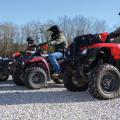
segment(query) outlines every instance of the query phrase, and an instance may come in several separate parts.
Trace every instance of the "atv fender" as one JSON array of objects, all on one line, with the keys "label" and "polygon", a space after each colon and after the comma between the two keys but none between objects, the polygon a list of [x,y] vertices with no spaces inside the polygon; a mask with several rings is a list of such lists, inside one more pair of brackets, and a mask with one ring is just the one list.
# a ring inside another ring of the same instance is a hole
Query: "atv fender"
[{"label": "atv fender", "polygon": [[116,60],[120,60],[120,44],[114,43],[101,43],[93,45],[92,45],[87,48],[109,48],[111,52],[111,54],[114,58]]},{"label": "atv fender", "polygon": [[37,63],[41,63],[45,65],[44,66],[47,71],[45,72],[47,72],[48,80],[49,82],[51,80],[50,73],[49,66],[46,60],[44,59],[46,58],[40,57],[33,57],[33,58],[27,61],[25,61],[26,65]]},{"label": "atv fender", "polygon": [[95,56],[95,54],[98,55],[96,54],[100,51],[98,50],[105,48],[110,50],[110,54],[112,55],[115,60],[120,60],[120,44],[114,43],[97,43],[99,44],[89,45],[91,46],[82,47],[81,50],[88,49],[87,56],[86,55],[87,58],[92,55],[93,56]]}]

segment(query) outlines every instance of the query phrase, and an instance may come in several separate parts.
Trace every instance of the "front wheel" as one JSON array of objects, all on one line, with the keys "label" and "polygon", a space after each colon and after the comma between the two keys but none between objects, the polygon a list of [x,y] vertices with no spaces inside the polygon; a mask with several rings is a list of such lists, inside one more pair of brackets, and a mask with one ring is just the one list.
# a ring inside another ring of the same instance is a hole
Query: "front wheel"
[{"label": "front wheel", "polygon": [[89,91],[92,96],[99,99],[110,99],[115,98],[119,96],[120,82],[120,73],[117,68],[113,66],[108,64],[105,64],[100,66],[92,72],[90,81],[89,82]]},{"label": "front wheel", "polygon": [[16,85],[20,86],[24,86],[24,71],[23,71],[19,69],[17,69],[14,74],[13,77],[13,81],[14,81]]},{"label": "front wheel", "polygon": [[47,75],[45,71],[43,71],[45,70],[39,67],[32,67],[34,68],[29,68],[26,70],[26,74],[25,77],[26,75],[24,82],[26,87],[28,87],[30,89],[39,89],[45,86],[47,81]]}]

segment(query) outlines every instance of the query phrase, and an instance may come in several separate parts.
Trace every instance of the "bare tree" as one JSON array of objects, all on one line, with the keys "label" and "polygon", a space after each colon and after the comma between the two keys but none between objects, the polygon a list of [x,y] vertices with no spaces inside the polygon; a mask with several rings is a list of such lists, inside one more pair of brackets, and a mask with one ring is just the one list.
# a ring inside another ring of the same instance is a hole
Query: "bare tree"
[{"label": "bare tree", "polygon": [[80,35],[89,33],[90,31],[91,24],[89,20],[86,18],[82,16],[76,16],[73,18],[69,18],[71,17],[63,16],[65,17],[61,17],[57,20],[60,20],[58,22],[60,26],[61,26],[63,31],[64,31],[65,35],[68,40],[68,41],[72,41],[75,37]]},{"label": "bare tree", "polygon": [[32,36],[35,40],[36,38],[36,42],[37,41],[36,37],[39,31],[40,25],[41,25],[39,21],[33,21],[31,22],[30,22],[26,24],[21,26],[21,41],[25,41],[27,37]]},{"label": "bare tree", "polygon": [[75,36],[76,36],[90,33],[91,23],[88,19],[82,16],[77,16],[75,17],[74,17],[72,21],[74,25],[73,24],[74,28],[74,30],[75,34],[74,32]]},{"label": "bare tree", "polygon": [[103,32],[108,30],[108,26],[106,22],[104,21],[103,21],[96,20],[92,22],[92,25],[91,29],[92,27],[91,31],[94,33],[98,33]]},{"label": "bare tree", "polygon": [[101,21],[94,19],[89,19],[83,16],[76,16],[72,18],[71,18],[67,16],[62,16],[64,17],[59,17],[57,21],[49,20],[48,19],[47,23],[41,24],[40,21],[33,21],[23,25],[19,26],[15,24],[11,23],[0,23],[0,45],[1,43],[0,54],[2,55],[6,55],[12,52],[12,51],[21,50],[23,49],[26,44],[26,41],[27,37],[32,36],[36,41],[37,42],[43,42],[47,41],[47,30],[50,26],[55,25],[55,24],[60,26],[68,41],[68,42],[72,42],[73,39],[77,36],[90,33],[98,33],[109,30],[108,29],[108,27],[105,21]]},{"label": "bare tree", "polygon": [[14,42],[18,40],[16,39],[19,39],[19,29],[17,25],[10,23],[2,23],[0,26],[1,41],[2,41],[1,47],[2,49],[1,50],[4,54],[5,56],[14,49],[13,46]]},{"label": "bare tree", "polygon": [[61,28],[64,33],[66,37],[69,42],[73,39],[73,31],[72,27],[73,29],[72,25],[73,26],[72,22],[70,18],[66,16],[62,17],[59,17],[58,19],[58,23],[60,27],[61,25]]}]

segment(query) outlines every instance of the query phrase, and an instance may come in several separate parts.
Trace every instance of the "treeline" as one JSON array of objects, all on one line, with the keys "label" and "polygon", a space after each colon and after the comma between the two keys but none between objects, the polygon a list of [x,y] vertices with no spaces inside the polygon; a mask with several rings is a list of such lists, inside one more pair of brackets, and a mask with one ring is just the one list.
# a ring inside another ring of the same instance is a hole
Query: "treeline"
[{"label": "treeline", "polygon": [[105,31],[108,31],[108,27],[106,22],[105,21],[101,21],[94,19],[89,19],[83,16],[77,16],[73,18],[72,18],[65,16],[63,17],[59,17],[57,21],[49,20],[45,23],[41,23],[40,21],[33,21],[23,25],[17,25],[13,23],[8,22],[0,23],[0,56],[5,56],[10,55],[15,51],[19,50],[23,50],[25,48],[26,44],[26,39],[28,36],[32,36],[36,41],[38,43],[41,41],[39,40],[44,41],[46,38],[46,29],[47,29],[52,25],[56,24],[60,26],[61,29],[64,33],[68,41],[70,42],[74,39],[73,38],[79,35],[91,33],[97,33]]}]

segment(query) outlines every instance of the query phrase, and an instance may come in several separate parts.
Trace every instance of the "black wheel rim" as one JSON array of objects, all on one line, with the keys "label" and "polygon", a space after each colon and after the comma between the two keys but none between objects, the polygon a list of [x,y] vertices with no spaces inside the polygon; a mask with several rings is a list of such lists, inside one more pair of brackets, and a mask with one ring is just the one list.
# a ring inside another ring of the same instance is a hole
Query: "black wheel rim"
[{"label": "black wheel rim", "polygon": [[117,88],[117,75],[113,72],[108,72],[102,76],[100,84],[102,88],[103,91],[109,93],[115,91]]},{"label": "black wheel rim", "polygon": [[36,73],[32,76],[31,80],[34,85],[35,85],[43,83],[44,78],[43,74],[37,73]]}]

